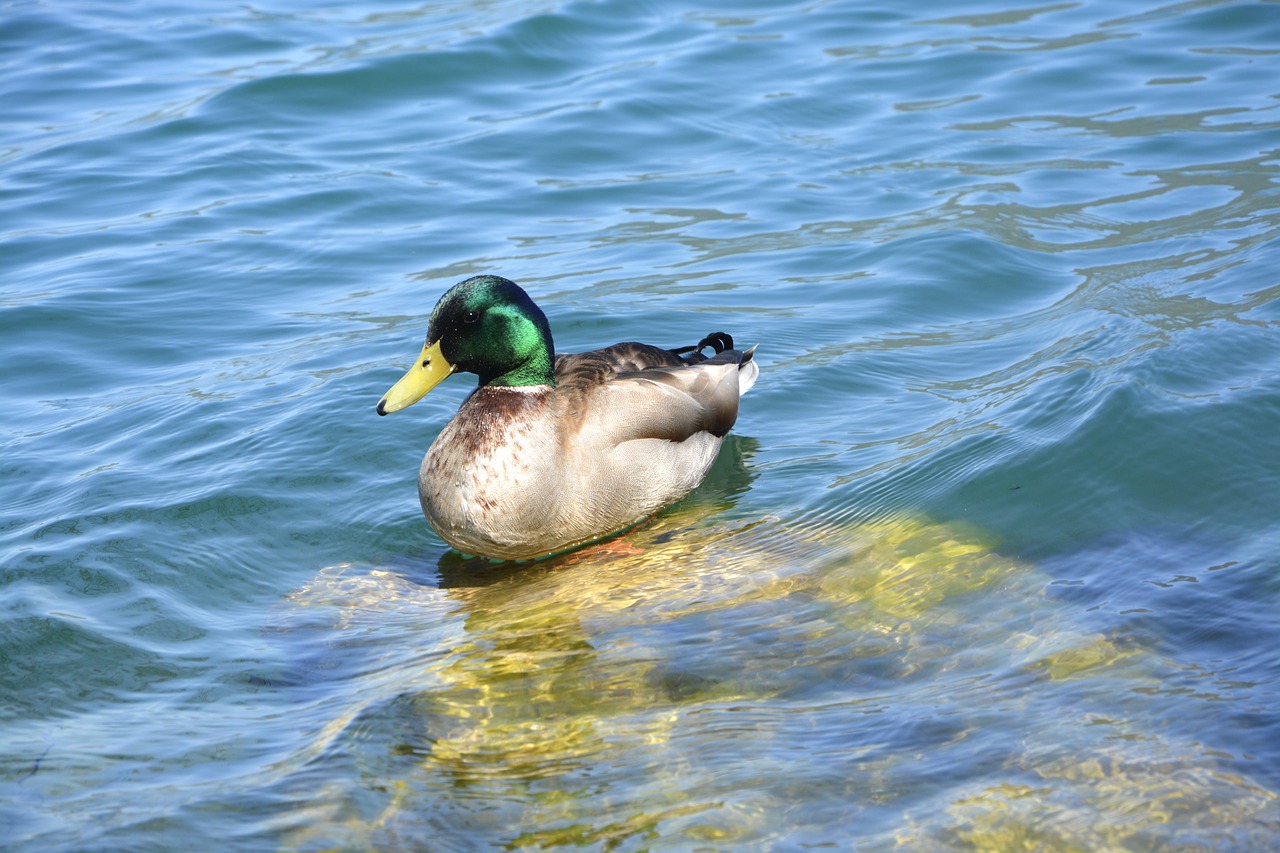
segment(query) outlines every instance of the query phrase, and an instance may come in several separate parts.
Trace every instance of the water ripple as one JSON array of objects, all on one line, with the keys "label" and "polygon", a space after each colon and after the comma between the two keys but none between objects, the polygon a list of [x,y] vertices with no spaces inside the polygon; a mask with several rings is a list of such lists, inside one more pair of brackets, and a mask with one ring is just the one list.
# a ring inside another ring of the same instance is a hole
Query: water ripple
[{"label": "water ripple", "polygon": [[[873,849],[1271,848],[1280,833],[1275,640],[1278,362],[1276,75],[1280,21],[1274,3],[1045,3],[1010,9],[983,2],[925,11],[834,2],[692,10],[676,4],[444,3],[12,8],[1,36],[11,84],[0,140],[3,167],[0,420],[0,676],[8,746],[0,751],[0,830],[16,849],[259,848],[780,847],[858,843]],[[413,478],[425,447],[468,389],[445,385],[403,418],[377,419],[372,404],[412,356],[434,299],[453,281],[487,271],[518,279],[546,307],[562,351],[636,338],[678,346],[721,327],[757,349],[763,373],[704,488],[640,528],[603,546],[519,570],[460,559],[422,523]]]}]

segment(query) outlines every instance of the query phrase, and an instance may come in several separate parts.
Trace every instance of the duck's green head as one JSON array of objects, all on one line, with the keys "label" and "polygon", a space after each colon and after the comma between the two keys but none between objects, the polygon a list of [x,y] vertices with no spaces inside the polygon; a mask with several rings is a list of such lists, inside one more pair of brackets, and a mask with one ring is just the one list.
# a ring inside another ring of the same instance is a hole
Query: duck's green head
[{"label": "duck's green head", "polygon": [[524,290],[507,279],[491,275],[471,277],[454,286],[441,297],[430,317],[426,343],[415,364],[379,401],[377,410],[380,416],[411,406],[456,370],[478,374],[480,385],[511,386],[554,385],[552,337],[547,319]]}]

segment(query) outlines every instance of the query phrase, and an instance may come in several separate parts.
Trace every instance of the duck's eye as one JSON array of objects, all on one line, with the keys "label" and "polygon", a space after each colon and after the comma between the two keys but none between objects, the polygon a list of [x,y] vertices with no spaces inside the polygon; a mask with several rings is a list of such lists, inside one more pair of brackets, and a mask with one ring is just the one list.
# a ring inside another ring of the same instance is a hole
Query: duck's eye
[{"label": "duck's eye", "polygon": [[475,323],[479,318],[478,312],[472,311],[468,311],[464,318],[464,322],[468,324]]}]

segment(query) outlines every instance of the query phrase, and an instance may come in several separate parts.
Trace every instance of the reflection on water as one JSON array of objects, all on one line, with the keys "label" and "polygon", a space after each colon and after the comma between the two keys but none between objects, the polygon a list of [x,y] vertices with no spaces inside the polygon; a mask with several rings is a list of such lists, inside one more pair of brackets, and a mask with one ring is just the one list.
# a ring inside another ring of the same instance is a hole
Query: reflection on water
[{"label": "reflection on water", "polygon": [[[364,849],[424,845],[434,848],[733,844],[845,837],[916,850],[952,848],[1064,850],[1126,848],[1197,849],[1224,839],[1247,845],[1280,829],[1276,794],[1227,768],[1198,744],[1175,741],[1129,720],[1125,712],[1158,691],[1169,664],[1142,640],[1093,630],[1048,593],[1048,578],[1033,565],[1005,556],[977,529],[915,517],[888,517],[809,529],[732,517],[732,496],[747,480],[742,465],[721,461],[712,484],[685,505],[612,543],[515,570],[445,555],[434,572],[406,567],[335,566],[292,595],[278,616],[273,637],[281,644],[324,649],[281,689],[325,697],[306,759],[273,792],[308,802],[286,832],[286,849]],[[729,446],[751,452],[748,439]]]}]

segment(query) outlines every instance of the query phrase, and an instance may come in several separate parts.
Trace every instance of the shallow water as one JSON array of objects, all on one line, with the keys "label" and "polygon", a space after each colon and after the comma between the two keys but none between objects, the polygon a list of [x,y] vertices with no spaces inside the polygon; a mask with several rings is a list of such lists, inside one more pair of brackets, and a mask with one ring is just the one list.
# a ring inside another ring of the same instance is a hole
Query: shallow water
[{"label": "shallow water", "polygon": [[[1280,3],[1196,2],[678,4],[527,3],[9,4],[0,27],[5,109],[0,116],[0,402],[0,834],[17,850],[220,849],[910,849],[1268,849],[1280,842],[1280,113]],[[675,347],[721,327],[758,348],[762,374],[708,483],[680,505],[607,545],[514,571],[459,559],[424,525],[414,478],[423,450],[468,390],[456,377],[408,412],[380,420],[373,405],[419,349],[428,310],[448,284],[482,271],[517,279],[546,310],[565,352],[635,338]]]}]

